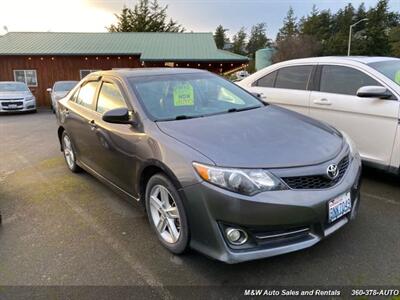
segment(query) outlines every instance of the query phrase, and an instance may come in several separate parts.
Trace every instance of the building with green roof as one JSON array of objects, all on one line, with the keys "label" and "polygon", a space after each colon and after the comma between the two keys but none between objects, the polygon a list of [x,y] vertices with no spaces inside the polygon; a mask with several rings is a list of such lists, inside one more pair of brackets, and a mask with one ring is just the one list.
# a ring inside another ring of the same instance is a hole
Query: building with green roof
[{"label": "building with green roof", "polygon": [[89,33],[33,32],[10,32],[0,37],[0,80],[14,80],[26,82],[36,96],[40,105],[44,106],[50,104],[50,99],[45,90],[52,86],[55,81],[66,80],[78,80],[94,70],[104,70],[116,68],[157,67],[185,67],[206,69],[216,73],[223,73],[241,68],[248,63],[249,58],[226,51],[218,49],[215,44],[212,33]]}]

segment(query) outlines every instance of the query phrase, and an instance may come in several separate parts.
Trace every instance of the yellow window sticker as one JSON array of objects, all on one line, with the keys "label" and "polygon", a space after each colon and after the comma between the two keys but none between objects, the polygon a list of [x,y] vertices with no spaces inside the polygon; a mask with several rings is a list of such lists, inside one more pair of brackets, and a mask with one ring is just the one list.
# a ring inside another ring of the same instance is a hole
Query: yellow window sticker
[{"label": "yellow window sticker", "polygon": [[395,73],[395,78],[394,79],[396,83],[400,85],[400,70]]},{"label": "yellow window sticker", "polygon": [[181,84],[174,87],[173,94],[174,102],[174,106],[194,106],[194,91],[192,85],[185,83],[186,84]]}]

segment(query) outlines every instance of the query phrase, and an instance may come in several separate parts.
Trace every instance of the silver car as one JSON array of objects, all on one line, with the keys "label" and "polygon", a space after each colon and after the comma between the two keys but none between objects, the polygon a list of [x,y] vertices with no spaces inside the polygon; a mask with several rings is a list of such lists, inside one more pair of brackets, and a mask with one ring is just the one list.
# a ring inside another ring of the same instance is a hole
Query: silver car
[{"label": "silver car", "polygon": [[50,93],[51,99],[51,106],[54,113],[57,109],[57,105],[58,101],[59,100],[66,96],[70,90],[75,87],[78,82],[79,81],[58,81],[54,83],[53,88],[49,88],[46,90]]},{"label": "silver car", "polygon": [[36,101],[35,97],[29,89],[25,83],[19,82],[0,82],[0,112],[18,112],[29,111],[36,112]]}]

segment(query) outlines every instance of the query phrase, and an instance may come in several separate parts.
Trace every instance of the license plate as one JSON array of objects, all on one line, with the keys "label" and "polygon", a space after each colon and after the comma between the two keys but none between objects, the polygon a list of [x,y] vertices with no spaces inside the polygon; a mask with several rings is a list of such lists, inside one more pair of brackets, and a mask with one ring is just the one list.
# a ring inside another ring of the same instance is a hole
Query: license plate
[{"label": "license plate", "polygon": [[10,104],[9,103],[8,108],[13,109],[17,108],[18,106],[15,104]]},{"label": "license plate", "polygon": [[329,222],[332,222],[343,216],[351,211],[351,205],[352,207],[351,200],[351,196],[350,192],[348,192],[330,201],[329,202],[328,204]]}]

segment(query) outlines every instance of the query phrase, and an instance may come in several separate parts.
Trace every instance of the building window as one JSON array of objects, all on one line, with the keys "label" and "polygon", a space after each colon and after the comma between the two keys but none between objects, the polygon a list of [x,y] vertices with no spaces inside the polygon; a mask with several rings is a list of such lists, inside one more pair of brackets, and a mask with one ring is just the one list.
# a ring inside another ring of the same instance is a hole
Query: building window
[{"label": "building window", "polygon": [[91,73],[98,71],[101,71],[98,69],[83,69],[85,70],[80,70],[80,78],[82,79]]},{"label": "building window", "polygon": [[37,74],[36,70],[14,70],[14,80],[20,82],[26,83],[27,85],[28,86],[33,87],[37,87],[38,85],[37,78]]}]

